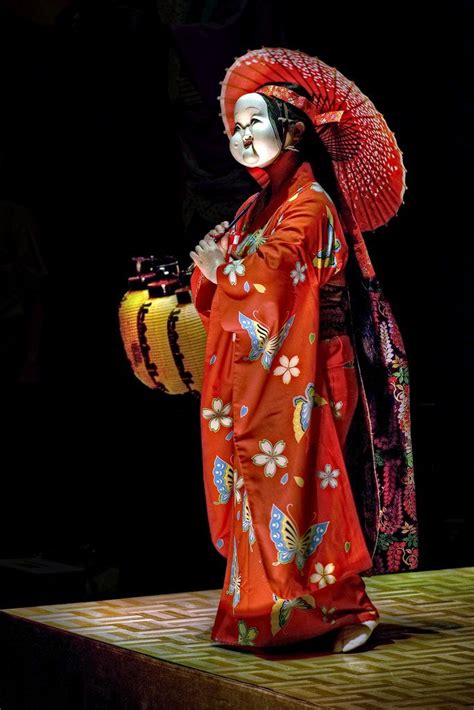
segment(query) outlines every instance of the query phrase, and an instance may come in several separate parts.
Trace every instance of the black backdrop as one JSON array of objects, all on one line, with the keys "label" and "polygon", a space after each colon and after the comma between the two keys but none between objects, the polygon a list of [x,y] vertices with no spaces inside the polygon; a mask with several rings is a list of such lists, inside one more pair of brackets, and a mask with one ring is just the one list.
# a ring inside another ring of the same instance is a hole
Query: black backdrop
[{"label": "black backdrop", "polygon": [[[413,432],[421,549],[420,570],[473,564],[467,548],[466,486],[470,478],[464,422],[472,426],[472,241],[464,207],[472,203],[472,27],[470,3],[451,2],[439,10],[396,4],[283,3],[260,0],[213,2],[117,2],[75,3],[57,2],[10,2],[0,12],[1,95],[0,198],[4,206],[2,256],[33,282],[27,306],[40,330],[37,367],[23,370],[21,354],[3,364],[4,408],[0,558],[39,556],[85,566],[90,597],[98,598],[220,587],[225,565],[209,539],[202,483],[198,401],[190,396],[172,397],[145,389],[128,370],[117,327],[117,308],[134,254],[174,253],[185,268],[190,262],[188,253],[210,227],[231,215],[255,185],[230,157],[216,99],[224,70],[236,55],[262,45],[295,47],[316,55],[355,81],[384,115],[404,154],[408,189],[398,216],[366,239],[380,281],[402,330],[411,369]],[[42,257],[27,255],[12,242],[27,223]],[[15,591],[8,588],[0,602],[15,605]],[[69,601],[53,591],[50,601]]]}]

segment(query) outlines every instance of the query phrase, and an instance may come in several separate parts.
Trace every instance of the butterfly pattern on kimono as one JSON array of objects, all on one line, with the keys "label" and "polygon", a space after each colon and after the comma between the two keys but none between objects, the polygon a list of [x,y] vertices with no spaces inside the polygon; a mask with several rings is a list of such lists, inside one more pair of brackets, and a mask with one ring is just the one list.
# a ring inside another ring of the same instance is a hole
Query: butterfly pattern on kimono
[{"label": "butterfly pattern on kimono", "polygon": [[336,254],[341,248],[341,241],[334,236],[334,218],[332,212],[326,204],[326,210],[328,221],[327,230],[328,244],[320,250],[316,252],[312,262],[316,268],[330,267],[333,268],[337,266],[337,261]]},{"label": "butterfly pattern on kimono", "polygon": [[234,249],[234,254],[241,257],[246,250],[248,256],[255,253],[259,247],[267,241],[267,238],[263,234],[265,228],[260,228],[253,232],[248,234],[238,246]]},{"label": "butterfly pattern on kimono", "polygon": [[255,627],[247,627],[245,620],[238,620],[238,643],[241,645],[254,645],[254,641],[258,634],[258,629]]},{"label": "butterfly pattern on kimono", "polygon": [[[265,233],[267,227],[271,220],[270,218],[265,225],[251,232],[247,233],[243,240],[235,247],[234,252],[235,255],[241,257],[245,254],[246,256],[254,254],[258,249],[261,246],[266,243],[267,237]],[[243,226],[242,233],[246,233],[247,229],[247,221]]]},{"label": "butterfly pattern on kimono", "polygon": [[309,427],[313,407],[318,406],[322,406],[328,403],[326,399],[316,393],[314,384],[310,382],[306,385],[305,395],[298,395],[293,398],[294,411],[293,416],[293,428],[296,440],[300,442]]},{"label": "butterfly pattern on kimono", "polygon": [[229,585],[226,594],[233,595],[232,605],[234,610],[240,600],[240,595],[241,575],[239,574],[239,570],[237,550],[237,544],[234,536],[234,544],[232,562],[231,571],[231,575]]},{"label": "butterfly pattern on kimono", "polygon": [[242,527],[243,531],[249,533],[249,543],[251,551],[253,551],[252,547],[256,540],[252,520],[248,500],[248,496],[246,490],[243,495],[243,506]]},{"label": "butterfly pattern on kimono", "polygon": [[239,477],[237,470],[233,468],[230,464],[216,455],[213,470],[213,480],[219,494],[219,499],[213,503],[217,505],[228,503],[233,491],[238,504],[241,500],[241,495],[239,489],[243,486],[244,482],[243,477]]},{"label": "butterfly pattern on kimono", "polygon": [[276,335],[270,337],[270,329],[264,324],[250,318],[239,311],[239,321],[242,327],[248,332],[251,342],[251,350],[246,360],[255,361],[261,357],[261,364],[265,370],[269,370],[275,356],[281,347],[286,338],[295,318],[295,314],[288,318]]},{"label": "butterfly pattern on kimono", "polygon": [[310,525],[304,534],[300,536],[298,528],[294,521],[273,503],[269,525],[271,538],[278,552],[278,561],[271,563],[275,566],[281,564],[286,564],[290,563],[294,560],[299,571],[303,576],[303,568],[308,557],[313,554],[316,549],[321,542],[326,531],[329,525],[329,521],[327,521]]},{"label": "butterfly pattern on kimono", "polygon": [[271,610],[271,632],[274,637],[289,621],[295,609],[307,610],[316,608],[316,604],[313,596],[308,594],[292,599],[284,599],[273,593],[273,599],[274,603]]}]

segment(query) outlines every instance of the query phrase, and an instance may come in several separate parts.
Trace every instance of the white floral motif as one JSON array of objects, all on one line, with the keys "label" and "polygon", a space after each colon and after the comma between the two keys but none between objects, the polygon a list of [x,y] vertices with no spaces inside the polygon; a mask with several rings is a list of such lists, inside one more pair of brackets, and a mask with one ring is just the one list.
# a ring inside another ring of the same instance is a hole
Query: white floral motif
[{"label": "white floral motif", "polygon": [[275,368],[273,374],[277,376],[283,375],[282,379],[285,384],[288,384],[291,380],[291,378],[299,376],[300,372],[299,368],[295,366],[299,363],[299,357],[295,355],[290,359],[286,356],[282,355],[279,360],[280,365]]},{"label": "white floral motif", "polygon": [[232,286],[236,285],[237,281],[237,275],[245,275],[245,266],[243,263],[243,258],[238,260],[233,260],[229,261],[223,270],[223,274],[228,274],[229,281]]},{"label": "white floral motif", "polygon": [[290,272],[290,275],[293,279],[293,285],[296,286],[299,282],[303,282],[307,276],[303,272],[306,270],[307,266],[305,263],[302,267],[301,262],[297,261],[295,265],[295,269]]},{"label": "white floral motif", "polygon": [[341,410],[343,406],[343,402],[341,401],[335,402],[331,399],[330,405],[334,415],[337,418],[342,418],[342,413],[339,411]]},{"label": "white floral motif", "polygon": [[284,467],[288,464],[288,460],[286,456],[281,455],[287,444],[282,440],[280,440],[273,446],[269,440],[264,439],[259,441],[259,448],[263,453],[252,456],[252,460],[255,465],[264,466],[264,474],[268,477],[273,477],[276,471],[276,466]]},{"label": "white floral motif", "polygon": [[336,582],[336,577],[331,573],[334,571],[335,567],[334,563],[331,562],[324,566],[319,562],[315,564],[316,572],[310,576],[310,582],[314,583],[318,583],[318,587],[321,588]]},{"label": "white floral motif", "polygon": [[336,623],[336,619],[331,619],[330,620],[329,615],[334,614],[335,610],[336,612],[336,607],[331,607],[329,610],[327,607],[323,606],[324,607],[320,607],[324,621],[329,623],[332,624]]},{"label": "white floral motif", "polygon": [[233,423],[232,417],[228,416],[231,410],[232,405],[230,402],[223,407],[223,400],[217,397],[212,399],[212,409],[207,408],[203,408],[202,413],[205,419],[209,421],[209,429],[213,432],[218,432],[222,424],[223,427],[231,427]]},{"label": "white floral motif", "polygon": [[332,488],[336,488],[338,484],[337,478],[340,474],[340,469],[332,469],[331,464],[326,464],[323,471],[318,471],[317,473],[318,477],[322,479],[321,482],[320,487],[324,489],[329,485]]},{"label": "white floral motif", "polygon": [[244,479],[241,475],[239,478],[238,470],[233,470],[233,481],[234,499],[236,504],[240,503],[242,499],[242,496],[239,489],[244,485]]}]

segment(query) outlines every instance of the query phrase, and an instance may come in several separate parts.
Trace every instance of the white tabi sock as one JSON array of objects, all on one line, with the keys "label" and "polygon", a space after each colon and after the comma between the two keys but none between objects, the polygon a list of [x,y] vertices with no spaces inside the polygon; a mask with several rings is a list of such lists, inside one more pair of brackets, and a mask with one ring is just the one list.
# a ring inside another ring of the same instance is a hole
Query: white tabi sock
[{"label": "white tabi sock", "polygon": [[373,631],[380,622],[378,618],[377,620],[369,620],[358,623],[345,626],[340,629],[335,641],[333,648],[333,652],[347,652],[353,650],[367,641]]}]

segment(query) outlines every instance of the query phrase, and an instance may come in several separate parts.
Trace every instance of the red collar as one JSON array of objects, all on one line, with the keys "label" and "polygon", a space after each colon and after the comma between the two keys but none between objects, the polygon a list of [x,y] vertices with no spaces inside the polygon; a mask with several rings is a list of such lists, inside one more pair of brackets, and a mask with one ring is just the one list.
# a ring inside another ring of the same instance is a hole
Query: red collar
[{"label": "red collar", "polygon": [[[256,219],[252,227],[252,232],[265,225],[268,220],[278,207],[291,197],[299,188],[308,183],[316,180],[311,166],[308,161],[303,161],[290,176],[271,197],[269,202]],[[244,226],[250,218],[253,211],[253,207],[251,207],[245,217]]]}]

